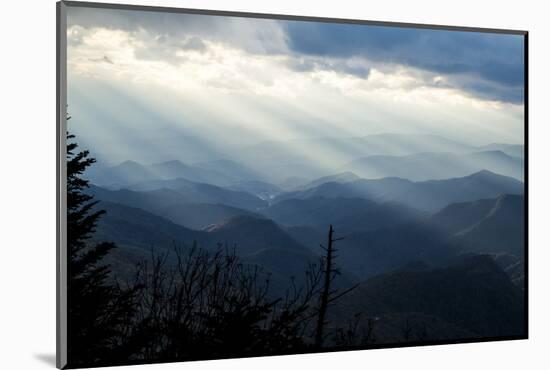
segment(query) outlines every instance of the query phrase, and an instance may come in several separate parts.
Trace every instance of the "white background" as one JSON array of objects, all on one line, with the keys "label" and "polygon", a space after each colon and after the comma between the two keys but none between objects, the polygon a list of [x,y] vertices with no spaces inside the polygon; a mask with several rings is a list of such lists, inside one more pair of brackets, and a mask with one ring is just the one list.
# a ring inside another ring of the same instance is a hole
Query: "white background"
[{"label": "white background", "polygon": [[[0,369],[37,369],[54,367],[55,341],[55,33],[55,0],[11,0],[2,3],[0,59],[2,105],[0,116]],[[530,340],[522,341],[455,345],[324,354],[142,366],[131,369],[217,369],[221,370],[301,368],[332,369],[391,369],[395,368],[416,369],[541,369],[550,367],[550,253],[548,217],[550,187],[547,161],[550,157],[548,124],[550,49],[549,21],[544,1],[464,0],[401,0],[366,1],[342,0],[323,3],[318,0],[224,0],[126,1],[138,4],[360,19],[499,28],[525,29],[529,31],[530,107],[530,177],[529,228],[530,246]]]}]

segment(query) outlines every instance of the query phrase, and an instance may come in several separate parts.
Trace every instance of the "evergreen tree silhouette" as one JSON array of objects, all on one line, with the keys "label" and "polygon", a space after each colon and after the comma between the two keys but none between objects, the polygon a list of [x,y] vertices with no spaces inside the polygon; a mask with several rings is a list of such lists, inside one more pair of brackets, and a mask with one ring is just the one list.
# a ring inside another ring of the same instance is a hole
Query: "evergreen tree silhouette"
[{"label": "evergreen tree silhouette", "polygon": [[77,142],[69,142],[75,136],[67,134],[67,236],[68,258],[68,356],[70,365],[78,364],[93,365],[108,357],[111,362],[120,357],[126,357],[122,328],[133,315],[135,294],[137,288],[123,289],[110,278],[109,266],[104,263],[105,256],[116,246],[112,243],[105,242],[91,245],[90,241],[99,219],[106,211],[93,209],[97,203],[92,196],[85,193],[88,183],[82,176],[85,170],[95,162],[94,158],[89,157],[89,151],[78,151]]}]

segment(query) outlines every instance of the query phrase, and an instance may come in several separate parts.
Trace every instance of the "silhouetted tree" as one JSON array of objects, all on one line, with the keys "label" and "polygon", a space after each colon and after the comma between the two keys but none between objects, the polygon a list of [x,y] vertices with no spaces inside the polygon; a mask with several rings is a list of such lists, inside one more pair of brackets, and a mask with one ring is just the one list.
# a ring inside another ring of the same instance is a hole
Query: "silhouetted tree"
[{"label": "silhouetted tree", "polygon": [[67,232],[68,266],[68,352],[69,364],[84,364],[89,365],[99,362],[103,357],[116,361],[117,356],[123,358],[127,356],[125,345],[124,334],[121,329],[133,314],[134,298],[137,289],[123,289],[109,277],[110,273],[109,266],[104,263],[105,256],[116,246],[112,243],[90,243],[98,221],[105,211],[93,209],[96,203],[91,195],[84,193],[89,183],[82,176],[85,170],[94,163],[95,159],[89,157],[89,151],[78,151],[77,142],[70,142],[75,136],[67,134]]},{"label": "silhouetted tree", "polygon": [[319,299],[319,304],[315,334],[315,345],[318,349],[322,347],[324,339],[324,328],[327,323],[326,318],[327,310],[330,304],[357,287],[357,284],[342,292],[337,289],[332,289],[332,283],[336,277],[340,274],[340,270],[335,265],[334,259],[338,257],[335,253],[338,251],[334,247],[335,242],[344,239],[342,238],[333,239],[333,228],[330,224],[328,235],[327,247],[320,246],[326,253],[322,261],[323,287]]}]

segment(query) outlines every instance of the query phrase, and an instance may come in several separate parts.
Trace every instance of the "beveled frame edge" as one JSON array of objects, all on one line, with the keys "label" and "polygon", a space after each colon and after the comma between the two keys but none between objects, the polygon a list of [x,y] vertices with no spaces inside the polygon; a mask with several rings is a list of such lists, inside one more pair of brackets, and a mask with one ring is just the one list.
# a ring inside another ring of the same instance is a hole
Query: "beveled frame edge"
[{"label": "beveled frame edge", "polygon": [[523,274],[524,274],[523,281],[523,301],[525,320],[524,324],[525,332],[525,339],[529,339],[529,275],[529,32],[526,31],[523,37],[523,125],[523,190],[524,234],[523,238],[524,243]]},{"label": "beveled frame edge", "polygon": [[427,29],[432,30],[441,30],[471,32],[491,33],[517,35],[526,35],[528,30],[507,29],[476,27],[457,26],[389,21],[364,20],[347,18],[336,18],[316,16],[305,16],[285,14],[260,13],[236,11],[231,11],[208,9],[187,8],[160,6],[122,4],[108,3],[64,0],[60,1],[70,7],[81,7],[105,9],[126,10],[135,10],[168,13],[178,13],[220,16],[283,20],[294,21],[304,21],[330,23],[339,23],[378,26]]},{"label": "beveled frame edge", "polygon": [[67,337],[68,333],[67,316],[68,311],[67,300],[67,224],[66,161],[66,133],[67,79],[67,40],[66,36],[67,24],[67,14],[66,9],[67,5],[63,2],[56,2],[56,9],[56,136],[56,243],[56,364],[56,368],[63,369],[67,364]]}]

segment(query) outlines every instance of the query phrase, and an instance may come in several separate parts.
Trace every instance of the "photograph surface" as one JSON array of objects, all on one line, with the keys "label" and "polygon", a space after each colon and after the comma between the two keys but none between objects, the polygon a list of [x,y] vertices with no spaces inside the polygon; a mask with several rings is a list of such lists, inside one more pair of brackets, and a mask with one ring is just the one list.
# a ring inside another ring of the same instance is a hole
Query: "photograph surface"
[{"label": "photograph surface", "polygon": [[525,91],[525,34],[273,17],[70,6],[66,7],[67,87],[66,103],[68,366],[77,367],[198,360],[526,338]]}]

